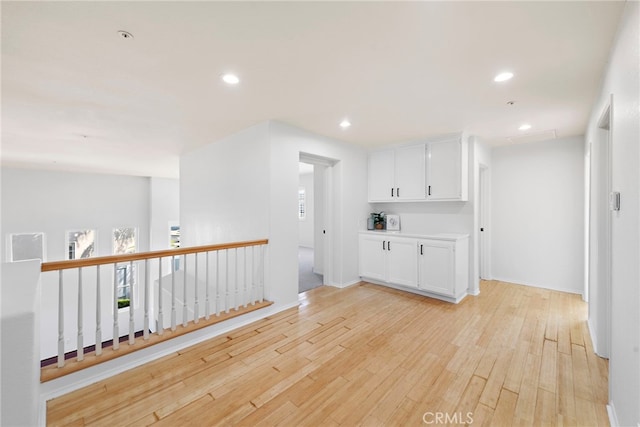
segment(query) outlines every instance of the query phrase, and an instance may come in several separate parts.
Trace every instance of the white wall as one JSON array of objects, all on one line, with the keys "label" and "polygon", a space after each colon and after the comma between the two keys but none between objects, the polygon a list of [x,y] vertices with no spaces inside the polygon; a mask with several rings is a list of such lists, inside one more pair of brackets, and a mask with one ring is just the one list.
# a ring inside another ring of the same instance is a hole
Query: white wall
[{"label": "white wall", "polygon": [[[180,162],[180,212],[181,242],[182,246],[194,246],[248,240],[263,239],[269,237],[269,209],[270,187],[269,164],[269,143],[267,123],[262,123],[183,155]],[[297,175],[295,179],[297,197]]]},{"label": "white wall", "polygon": [[[616,40],[613,46],[600,93],[593,107],[586,135],[586,143],[596,144],[599,138],[598,120],[613,93],[611,133],[612,143],[612,189],[621,193],[621,210],[612,216],[611,338],[610,359],[609,363],[610,405],[619,425],[635,425],[640,422],[640,289],[640,189],[640,105],[639,101],[640,85],[640,6],[638,2],[627,1]],[[594,149],[591,153],[591,165],[599,164],[601,153]],[[598,294],[590,291],[590,310],[598,304]],[[592,188],[591,199],[594,205],[605,203]],[[591,222],[602,223],[604,218],[592,215]],[[592,247],[591,253],[593,258],[596,247]],[[590,318],[590,323],[598,320]],[[603,261],[595,259],[596,264]]]},{"label": "white wall", "polygon": [[179,187],[179,180],[174,179],[151,177],[150,180],[150,250],[160,250],[170,248],[169,223],[178,223],[180,210]]},{"label": "white wall", "polygon": [[494,148],[492,152],[492,206],[492,274],[494,279],[575,293],[582,293],[584,276],[584,215],[584,140],[581,136],[533,143]]},{"label": "white wall", "polygon": [[314,194],[315,196],[314,187],[314,172],[309,173],[300,174],[299,181],[299,186],[305,188],[306,198],[306,215],[305,219],[299,220],[299,244],[304,247],[313,248],[314,246],[314,231],[315,211]]}]

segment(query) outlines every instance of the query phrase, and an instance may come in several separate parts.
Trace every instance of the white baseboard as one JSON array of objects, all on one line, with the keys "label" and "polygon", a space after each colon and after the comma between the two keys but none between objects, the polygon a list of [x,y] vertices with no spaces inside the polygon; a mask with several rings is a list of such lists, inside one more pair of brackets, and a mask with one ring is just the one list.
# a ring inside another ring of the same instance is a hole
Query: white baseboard
[{"label": "white baseboard", "polygon": [[164,356],[244,326],[280,312],[298,306],[298,301],[287,304],[272,305],[215,325],[210,326],[129,354],[48,382],[40,384],[40,396],[38,421],[40,426],[46,426],[46,401],[64,395],[81,388],[150,362]]},{"label": "white baseboard", "polygon": [[618,421],[616,413],[615,408],[612,402],[608,402],[610,403],[606,406],[610,424],[611,427],[616,427],[620,426],[619,422]]},{"label": "white baseboard", "polygon": [[361,279],[357,279],[357,280],[345,283],[339,284],[330,284],[330,286],[338,288],[345,288],[361,283],[362,280]]},{"label": "white baseboard", "polygon": [[545,285],[530,283],[525,282],[513,279],[505,278],[495,277],[491,280],[498,281],[518,285],[533,287],[569,293],[574,294],[582,295],[582,289],[569,289],[561,288]]}]

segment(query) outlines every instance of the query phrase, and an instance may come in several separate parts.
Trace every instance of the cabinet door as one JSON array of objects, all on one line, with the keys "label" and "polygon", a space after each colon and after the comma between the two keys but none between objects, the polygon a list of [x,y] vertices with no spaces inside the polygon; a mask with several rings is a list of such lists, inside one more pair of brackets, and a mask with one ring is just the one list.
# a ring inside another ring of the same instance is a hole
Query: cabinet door
[{"label": "cabinet door", "polygon": [[452,242],[429,240],[418,240],[419,262],[419,288],[429,291],[449,296],[454,296],[454,243]]},{"label": "cabinet door", "polygon": [[385,270],[386,252],[382,247],[386,248],[386,239],[380,236],[361,234],[359,241],[359,272],[360,276],[383,281],[385,280]]},{"label": "cabinet door", "polygon": [[395,154],[395,178],[396,196],[398,200],[424,200],[426,196],[425,185],[425,148],[424,144],[409,146],[396,149]]},{"label": "cabinet door", "polygon": [[461,171],[462,149],[460,140],[450,140],[446,141],[432,142],[427,144],[427,200],[459,200],[462,198],[461,187]]},{"label": "cabinet door", "polygon": [[369,201],[387,201],[392,200],[392,189],[395,196],[394,177],[394,150],[385,150],[370,153],[368,164],[368,197]]},{"label": "cabinet door", "polygon": [[418,270],[417,265],[417,240],[409,238],[388,238],[386,247],[387,263],[387,281],[395,284],[413,287],[417,287],[418,279],[417,274]]}]

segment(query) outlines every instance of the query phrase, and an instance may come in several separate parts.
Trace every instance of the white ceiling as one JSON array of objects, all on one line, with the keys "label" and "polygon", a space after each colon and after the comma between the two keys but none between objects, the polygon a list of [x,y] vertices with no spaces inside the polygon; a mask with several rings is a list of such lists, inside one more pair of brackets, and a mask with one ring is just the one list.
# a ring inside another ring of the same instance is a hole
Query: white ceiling
[{"label": "white ceiling", "polygon": [[[507,144],[521,137],[520,123],[531,123],[530,135],[539,132],[560,137],[583,134],[624,3],[618,2],[125,2],[2,2],[2,161],[4,165],[159,176],[178,176],[178,155],[265,120],[275,119],[333,138],[371,147],[445,133],[466,130],[493,145]],[[233,88],[225,85],[219,77],[229,70],[238,74],[242,82]],[[511,70],[516,77],[498,85],[492,78],[502,70]],[[343,131],[337,124],[347,116],[353,126]],[[134,34],[132,41],[118,37],[118,29]]]}]

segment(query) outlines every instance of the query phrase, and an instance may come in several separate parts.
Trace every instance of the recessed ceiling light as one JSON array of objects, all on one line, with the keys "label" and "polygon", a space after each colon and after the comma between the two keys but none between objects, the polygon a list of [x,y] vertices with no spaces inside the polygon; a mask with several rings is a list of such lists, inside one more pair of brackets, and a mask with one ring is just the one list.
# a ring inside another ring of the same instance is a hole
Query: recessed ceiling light
[{"label": "recessed ceiling light", "polygon": [[226,83],[230,85],[234,85],[239,83],[240,80],[239,79],[235,74],[226,74],[222,76],[222,80]]},{"label": "recessed ceiling light", "polygon": [[531,129],[532,126],[529,124],[522,124],[518,129],[522,131],[528,130]]},{"label": "recessed ceiling light", "polygon": [[510,72],[503,72],[499,74],[494,78],[495,83],[496,82],[502,82],[506,81],[510,79],[514,76],[514,74]]},{"label": "recessed ceiling light", "polygon": [[344,129],[345,129],[351,126],[351,124],[348,119],[344,119],[340,124],[340,127]]}]

